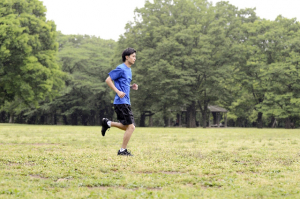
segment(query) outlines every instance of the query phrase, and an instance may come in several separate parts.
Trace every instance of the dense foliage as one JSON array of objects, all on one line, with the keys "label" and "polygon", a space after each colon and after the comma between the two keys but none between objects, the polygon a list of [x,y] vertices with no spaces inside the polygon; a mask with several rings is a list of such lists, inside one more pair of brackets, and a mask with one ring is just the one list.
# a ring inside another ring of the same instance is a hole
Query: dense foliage
[{"label": "dense foliage", "polygon": [[109,65],[111,56],[115,45],[115,42],[111,40],[107,41],[93,36],[84,35],[64,35],[59,33],[58,39],[59,45],[59,51],[58,55],[59,59],[59,63],[62,67],[62,69],[67,75],[65,82],[65,86],[58,97],[51,101],[41,101],[38,109],[25,110],[24,114],[26,119],[29,123],[52,124],[93,125],[100,124],[100,118],[103,116],[111,116],[112,114],[111,96],[109,90],[104,81],[110,69]]},{"label": "dense foliage", "polygon": [[298,40],[299,32],[299,23],[294,19],[287,19],[281,16],[274,21],[265,20],[256,16],[254,9],[240,9],[226,2],[220,2],[213,6],[205,0],[158,0],[153,3],[147,2],[144,8],[135,10],[136,16],[135,21],[126,25],[127,31],[118,43],[118,51],[127,46],[132,46],[138,50],[138,61],[135,67],[135,75],[138,82],[143,86],[143,90],[135,94],[133,100],[142,117],[147,112],[163,113],[158,116],[172,117],[170,110],[174,110],[177,114],[182,114],[182,110],[186,110],[187,126],[192,127],[196,126],[196,108],[201,112],[202,125],[206,127],[207,113],[209,104],[221,105],[231,111],[229,117],[235,121],[243,118],[252,125],[263,126],[263,116],[272,118],[271,124],[275,120],[286,119],[288,126],[291,118],[299,116],[298,84],[299,80],[298,62],[299,58]]},{"label": "dense foliage", "polygon": [[[1,45],[0,94],[0,101],[5,104],[0,115],[0,121],[7,121],[8,112],[18,114],[17,122],[55,124],[59,123],[68,124],[98,125],[102,116],[113,117],[112,102],[114,94],[104,82],[108,72],[121,63],[121,53],[127,46],[137,49],[137,60],[133,68],[133,83],[139,84],[139,92],[131,92],[132,104],[138,126],[167,125],[171,121],[182,120],[187,127],[205,126],[213,117],[208,115],[208,105],[218,105],[229,110],[228,118],[230,126],[284,126],[288,128],[299,125],[300,111],[299,91],[300,87],[299,67],[300,53],[299,31],[300,23],[294,19],[287,19],[279,15],[275,21],[262,19],[257,16],[254,9],[240,9],[226,2],[219,2],[214,6],[206,0],[155,0],[154,3],[147,2],[143,8],[135,9],[135,20],[125,25],[126,31],[117,42],[86,35],[63,35],[59,32],[56,40],[59,44],[58,61],[55,61],[55,51],[56,47],[54,22],[45,22],[45,9],[39,1],[22,1],[21,5],[28,5],[25,10],[36,15],[20,14],[23,18],[8,14],[2,19],[0,39],[8,45]],[[61,84],[59,66],[67,75],[64,88],[53,101],[52,98]],[[33,19],[22,19],[41,15],[39,23],[32,23]],[[7,9],[2,1],[1,12],[13,13],[14,11]],[[27,105],[38,100],[39,105],[36,109]],[[30,7],[34,2],[38,5],[32,11]],[[15,27],[14,34],[8,34],[12,27]],[[39,89],[31,89],[28,85],[33,85]],[[13,72],[7,72],[9,67]],[[17,71],[11,67],[17,67]],[[149,122],[145,119],[149,116]],[[34,11],[39,8],[39,12]]]},{"label": "dense foliage", "polygon": [[36,0],[0,0],[0,42],[1,46],[0,51],[0,106],[6,102],[19,101],[28,105],[33,103],[36,105],[39,100],[43,100],[47,97],[50,99],[57,95],[57,91],[62,87],[63,83],[62,79],[63,75],[56,59],[56,55],[58,48],[58,44],[56,40],[56,27],[53,21],[46,21],[45,12],[47,11],[40,1]]}]

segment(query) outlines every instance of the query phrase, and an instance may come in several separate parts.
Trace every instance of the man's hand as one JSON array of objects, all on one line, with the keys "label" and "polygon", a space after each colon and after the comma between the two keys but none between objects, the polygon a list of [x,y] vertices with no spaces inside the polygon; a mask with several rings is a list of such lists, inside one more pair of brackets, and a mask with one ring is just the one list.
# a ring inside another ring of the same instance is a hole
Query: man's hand
[{"label": "man's hand", "polygon": [[131,87],[132,89],[137,90],[138,90],[138,85],[137,84],[133,84]]},{"label": "man's hand", "polygon": [[110,76],[109,75],[105,81],[112,90],[115,91],[120,98],[124,98],[126,94],[123,92],[118,90],[115,86]]},{"label": "man's hand", "polygon": [[120,98],[124,98],[126,94],[124,92],[120,91],[118,92],[117,93],[117,94]]}]

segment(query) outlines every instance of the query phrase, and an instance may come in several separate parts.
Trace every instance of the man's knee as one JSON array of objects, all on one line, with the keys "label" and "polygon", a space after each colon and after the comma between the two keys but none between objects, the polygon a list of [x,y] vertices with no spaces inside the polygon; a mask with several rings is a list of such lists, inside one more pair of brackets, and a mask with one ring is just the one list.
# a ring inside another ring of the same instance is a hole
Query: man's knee
[{"label": "man's knee", "polygon": [[134,124],[130,124],[129,126],[128,124],[128,128],[133,131],[135,130],[135,125]]}]

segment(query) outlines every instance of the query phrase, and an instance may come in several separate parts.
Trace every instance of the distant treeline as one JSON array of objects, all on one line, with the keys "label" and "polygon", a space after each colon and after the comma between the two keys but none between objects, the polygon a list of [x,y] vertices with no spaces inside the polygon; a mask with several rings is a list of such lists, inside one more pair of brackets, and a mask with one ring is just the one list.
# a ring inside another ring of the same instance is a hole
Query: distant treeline
[{"label": "distant treeline", "polygon": [[[139,91],[131,91],[131,100],[137,126],[162,126],[177,125],[179,118],[186,127],[206,126],[210,121],[214,120],[213,115],[209,113],[208,105],[217,105],[228,110],[228,126],[247,127],[277,127],[294,128],[300,126],[300,75],[299,71],[300,51],[300,23],[295,19],[288,19],[280,15],[273,21],[262,19],[257,16],[254,9],[240,9],[226,2],[219,2],[214,6],[206,0],[158,0],[154,3],[146,2],[145,7],[135,10],[135,19],[125,26],[126,31],[117,42],[87,35],[64,35],[56,31],[55,22],[45,20],[46,9],[39,0],[12,1],[0,3],[1,20],[0,27],[0,122],[36,124],[93,125],[99,125],[102,117],[114,119],[113,102],[114,94],[104,81],[110,71],[121,63],[121,53],[127,46],[137,49],[137,62],[132,66],[133,82],[139,85]],[[226,119],[222,116],[221,123]]]}]

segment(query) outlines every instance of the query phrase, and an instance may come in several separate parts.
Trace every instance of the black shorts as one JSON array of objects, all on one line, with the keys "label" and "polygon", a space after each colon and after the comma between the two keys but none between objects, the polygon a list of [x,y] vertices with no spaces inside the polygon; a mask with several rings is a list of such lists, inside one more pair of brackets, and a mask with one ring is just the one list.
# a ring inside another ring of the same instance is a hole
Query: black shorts
[{"label": "black shorts", "polygon": [[131,110],[131,106],[127,104],[114,104],[114,108],[117,115],[117,119],[120,120],[118,121],[124,125],[127,125],[134,124],[134,118],[133,114]]}]

